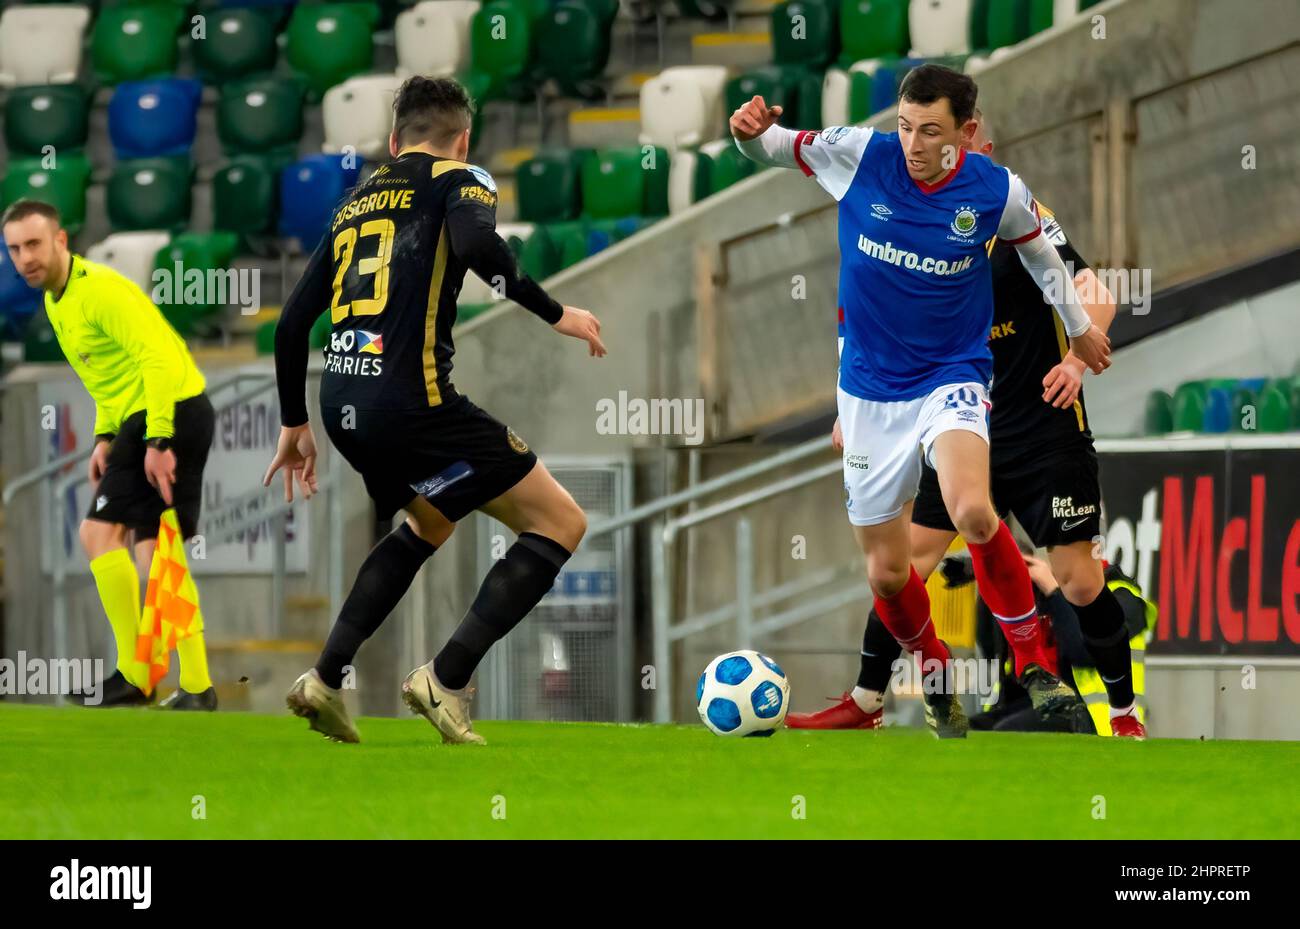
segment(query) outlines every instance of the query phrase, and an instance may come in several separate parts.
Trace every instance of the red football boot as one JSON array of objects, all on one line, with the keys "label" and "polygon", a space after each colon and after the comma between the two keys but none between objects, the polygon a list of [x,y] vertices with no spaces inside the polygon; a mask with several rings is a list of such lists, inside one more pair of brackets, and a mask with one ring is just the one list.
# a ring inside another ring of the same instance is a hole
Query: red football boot
[{"label": "red football boot", "polygon": [[1116,717],[1110,720],[1113,737],[1128,738],[1139,740],[1146,740],[1146,729],[1136,715],[1128,714]]},{"label": "red football boot", "polygon": [[883,727],[883,709],[870,713],[863,712],[849,692],[844,692],[840,698],[827,697],[828,700],[836,701],[834,705],[816,713],[788,713],[784,724],[789,728],[830,730],[847,729],[878,729]]}]

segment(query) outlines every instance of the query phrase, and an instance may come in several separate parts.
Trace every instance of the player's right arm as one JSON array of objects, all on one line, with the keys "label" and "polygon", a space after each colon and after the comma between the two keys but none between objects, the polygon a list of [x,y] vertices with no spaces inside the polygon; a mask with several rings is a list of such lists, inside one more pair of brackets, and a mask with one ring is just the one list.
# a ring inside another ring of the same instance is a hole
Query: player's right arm
[{"label": "player's right arm", "polygon": [[332,297],[332,263],[328,232],[311,257],[307,267],[282,310],[276,329],[274,356],[282,425],[276,453],[264,477],[264,486],[268,486],[276,472],[282,469],[286,501],[292,501],[295,477],[304,498],[309,498],[319,489],[315,468],[317,454],[316,443],[308,421],[306,386],[310,330],[320,315],[329,308]]},{"label": "player's right arm", "polygon": [[775,124],[784,110],[779,106],[768,107],[762,97],[757,95],[733,112],[730,121],[731,132],[741,152],[758,164],[799,169],[807,176],[815,177],[819,184],[838,200],[843,198],[855,176],[873,132],[870,127],[830,127],[819,132],[790,130]]}]

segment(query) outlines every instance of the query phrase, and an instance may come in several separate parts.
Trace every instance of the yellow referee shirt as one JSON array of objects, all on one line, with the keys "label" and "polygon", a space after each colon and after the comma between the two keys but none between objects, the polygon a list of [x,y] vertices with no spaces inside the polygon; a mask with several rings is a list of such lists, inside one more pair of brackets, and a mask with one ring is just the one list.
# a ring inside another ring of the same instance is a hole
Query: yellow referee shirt
[{"label": "yellow referee shirt", "polygon": [[74,254],[67,286],[57,301],[51,292],[45,292],[45,308],[65,356],[96,403],[95,434],[117,433],[126,417],[146,409],[146,438],[173,437],[174,404],[202,393],[206,383],[182,339],[140,287],[115,270]]}]

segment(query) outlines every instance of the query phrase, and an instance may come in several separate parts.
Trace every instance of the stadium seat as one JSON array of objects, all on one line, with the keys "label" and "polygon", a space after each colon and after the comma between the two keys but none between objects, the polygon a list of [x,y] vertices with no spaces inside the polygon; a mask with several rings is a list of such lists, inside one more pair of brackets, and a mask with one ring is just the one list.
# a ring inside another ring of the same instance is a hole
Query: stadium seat
[{"label": "stadium seat", "polygon": [[911,45],[908,32],[908,0],[843,0],[840,13],[841,49],[840,62],[846,67],[854,62],[869,58],[898,57],[906,55]]},{"label": "stadium seat", "polygon": [[604,71],[610,57],[612,17],[610,9],[577,0],[560,0],[537,21],[538,70],[541,76],[555,80],[565,95],[586,97],[603,96],[603,91],[595,81]]},{"label": "stadium seat", "polygon": [[312,251],[326,232],[330,215],[334,207],[347,191],[355,185],[361,165],[345,156],[328,154],[313,154],[283,168],[280,177],[280,206],[278,228],[281,237],[297,240],[304,251]]},{"label": "stadium seat", "polygon": [[320,350],[325,348],[328,343],[332,328],[331,311],[327,308],[316,321],[309,332],[308,344],[311,349]]},{"label": "stadium seat", "polygon": [[671,152],[682,146],[693,146],[713,137],[727,124],[724,106],[727,69],[720,66],[682,66],[667,68],[645,82],[640,90],[641,142],[662,147]]},{"label": "stadium seat", "polygon": [[396,17],[395,38],[398,75],[404,78],[416,74],[431,76],[449,76],[468,68],[470,60],[470,23],[481,5],[475,0],[424,0]]},{"label": "stadium seat", "polygon": [[1163,390],[1155,390],[1150,393],[1146,400],[1143,431],[1145,435],[1163,435],[1173,431],[1173,398]]},{"label": "stadium seat", "polygon": [[274,21],[257,9],[231,7],[212,10],[206,13],[205,38],[193,40],[191,44],[197,66],[204,80],[210,83],[225,82],[272,69],[276,60],[276,33]]},{"label": "stadium seat", "polygon": [[49,151],[64,152],[82,149],[87,141],[90,101],[83,88],[75,84],[19,86],[8,93],[4,109],[5,140],[12,157],[39,156]]},{"label": "stadium seat", "polygon": [[1207,390],[1201,432],[1213,434],[1219,434],[1227,432],[1232,424],[1234,413],[1228,391],[1222,388],[1214,387]]},{"label": "stadium seat", "polygon": [[1030,35],[1030,0],[986,0],[987,11],[986,48],[993,49],[1015,45]]},{"label": "stadium seat", "polygon": [[[172,277],[171,299],[158,302],[159,308],[176,329],[184,335],[193,333],[198,322],[232,301],[235,296],[227,290],[224,281],[219,285],[226,294],[225,302],[217,302],[221,292],[207,285],[216,280],[212,272],[224,271],[233,259],[239,238],[232,232],[198,233],[187,232],[178,235],[157,251],[154,257],[154,270],[165,272]],[[194,289],[189,281],[196,270],[203,276],[204,287]],[[175,275],[179,263],[180,276]]]},{"label": "stadium seat", "polygon": [[576,221],[546,224],[543,228],[555,249],[559,264],[557,271],[567,268],[583,260],[587,255],[586,222],[580,220]]},{"label": "stadium seat", "polygon": [[1175,391],[1173,399],[1173,431],[1201,431],[1206,407],[1206,388],[1204,382],[1194,381],[1181,384]]},{"label": "stadium seat", "polygon": [[[1230,418],[1229,427],[1231,431],[1251,431],[1258,428],[1258,417],[1259,413],[1257,392],[1242,382],[1231,392],[1229,411]],[[1249,413],[1253,408],[1254,414]]]},{"label": "stadium seat", "polygon": [[269,356],[274,354],[275,338],[277,321],[269,321],[259,325],[255,332],[254,340],[256,354],[260,356]]},{"label": "stadium seat", "polygon": [[649,220],[642,217],[621,217],[623,218],[594,220],[587,224],[587,256],[589,257],[631,236],[648,224]]},{"label": "stadium seat", "polygon": [[490,80],[486,97],[513,96],[512,87],[517,87],[531,69],[534,58],[534,26],[530,11],[510,0],[492,0],[482,5],[471,21],[470,32],[472,68]]},{"label": "stadium seat", "polygon": [[221,140],[228,153],[295,153],[303,124],[303,90],[296,81],[273,78],[252,78],[224,87],[217,108],[217,128]]},{"label": "stadium seat", "polygon": [[6,340],[22,339],[32,315],[40,310],[43,305],[43,294],[40,289],[29,286],[14,266],[7,250],[0,250],[0,337]]},{"label": "stadium seat", "polygon": [[1286,432],[1300,424],[1293,421],[1297,411],[1293,409],[1295,395],[1287,382],[1280,380],[1272,380],[1259,392],[1257,412],[1257,430],[1263,433],[1279,433]]},{"label": "stadium seat", "polygon": [[779,65],[797,65],[816,70],[822,70],[835,60],[839,50],[839,38],[837,26],[838,6],[836,0],[784,0],[773,7],[770,16],[770,27],[773,50],[773,62]]},{"label": "stadium seat", "polygon": [[964,54],[969,53],[969,23],[972,11],[972,0],[912,0],[909,6],[909,31],[911,39],[911,56],[922,58]]},{"label": "stadium seat", "polygon": [[544,280],[560,269],[560,258],[558,250],[543,224],[513,223],[498,226],[498,232],[506,241],[515,255],[523,272],[538,281]]},{"label": "stadium seat", "polygon": [[[785,126],[808,128],[803,120],[799,94],[805,72],[800,67],[769,65],[747,71],[729,80],[725,86],[724,113],[727,117],[756,94],[762,96],[768,105],[780,105],[784,111],[780,122]],[[715,131],[725,131],[725,123]]]},{"label": "stadium seat", "polygon": [[97,79],[104,83],[113,84],[126,81],[169,76],[175,72],[178,54],[177,33],[186,16],[183,7],[167,4],[141,4],[107,9],[101,12],[94,25],[91,40],[92,65]]},{"label": "stadium seat", "polygon": [[215,229],[229,231],[244,235],[268,233],[273,229],[277,208],[276,188],[278,171],[266,158],[254,156],[238,156],[216,171],[212,181],[213,225]]},{"label": "stadium seat", "polygon": [[583,215],[592,219],[613,219],[631,216],[662,216],[668,213],[668,185],[671,158],[664,149],[656,149],[651,164],[641,148],[602,149],[583,163],[581,176]]},{"label": "stadium seat", "polygon": [[197,114],[202,94],[202,85],[198,80],[171,78],[161,80],[126,82],[116,86],[108,107],[109,134],[118,160],[187,154],[193,144],[197,129]]},{"label": "stadium seat", "polygon": [[528,222],[541,223],[571,220],[578,216],[581,209],[581,193],[580,180],[582,163],[591,153],[586,150],[551,149],[540,151],[518,166],[515,177],[520,219]]},{"label": "stadium seat", "polygon": [[30,363],[65,362],[65,358],[47,314],[43,312],[31,314],[24,337],[23,360]]},{"label": "stadium seat", "polygon": [[187,224],[190,215],[192,167],[187,158],[147,158],[116,163],[106,188],[106,206],[111,225],[115,230],[175,230]]},{"label": "stadium seat", "polygon": [[393,101],[402,80],[395,74],[370,74],[352,77],[328,90],[323,99],[323,120],[325,137],[322,150],[328,153],[345,153],[350,150],[367,160],[389,160],[389,141],[393,120]]},{"label": "stadium seat", "polygon": [[712,20],[718,20],[727,18],[729,11],[735,7],[737,0],[676,0],[676,5],[682,17]]},{"label": "stadium seat", "polygon": [[1029,25],[1029,35],[1032,36],[1049,29],[1054,25],[1055,17],[1054,7],[1056,0],[1030,0]]},{"label": "stadium seat", "polygon": [[0,86],[11,87],[22,85],[65,84],[75,82],[80,68],[84,35],[91,13],[87,6],[70,4],[65,6],[13,6],[6,8],[0,16]]},{"label": "stadium seat", "polygon": [[134,282],[148,294],[152,289],[155,258],[159,250],[168,244],[171,238],[169,232],[157,230],[144,230],[113,233],[86,249],[85,255],[89,260],[104,264],[116,270]]},{"label": "stadium seat", "polygon": [[318,101],[329,88],[355,75],[369,70],[373,62],[373,31],[378,15],[377,7],[364,3],[334,3],[312,4],[301,3],[294,8],[286,32],[286,58],[291,68],[305,80],[310,98]]},{"label": "stadium seat", "polygon": [[2,202],[6,206],[21,198],[32,198],[51,203],[59,210],[64,228],[75,236],[84,222],[86,211],[86,192],[92,167],[84,155],[71,153],[56,156],[53,167],[45,168],[42,159],[10,159],[2,186]]}]

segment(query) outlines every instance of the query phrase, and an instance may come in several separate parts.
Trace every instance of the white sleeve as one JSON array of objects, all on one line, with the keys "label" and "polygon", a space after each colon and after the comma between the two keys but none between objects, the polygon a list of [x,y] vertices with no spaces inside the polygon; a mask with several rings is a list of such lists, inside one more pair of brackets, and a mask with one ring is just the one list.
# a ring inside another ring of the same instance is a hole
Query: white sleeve
[{"label": "white sleeve", "polygon": [[784,167],[797,167],[807,176],[815,177],[819,184],[838,200],[844,196],[852,182],[873,132],[870,127],[831,127],[818,132],[807,130],[795,131],[774,125],[756,139],[744,142],[737,140],[737,146],[746,156],[759,163]]},{"label": "white sleeve", "polygon": [[997,236],[1008,244],[1015,245],[1031,240],[1041,233],[1040,218],[1034,198],[1022,180],[1008,169],[1004,169],[1008,173],[1009,183],[1007,199],[997,230]]}]

